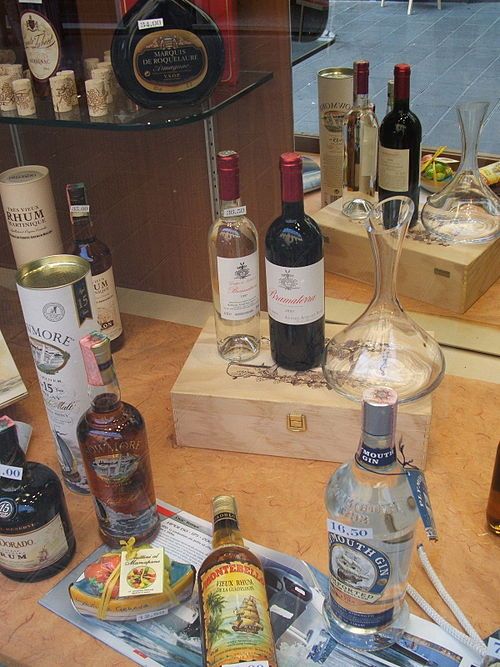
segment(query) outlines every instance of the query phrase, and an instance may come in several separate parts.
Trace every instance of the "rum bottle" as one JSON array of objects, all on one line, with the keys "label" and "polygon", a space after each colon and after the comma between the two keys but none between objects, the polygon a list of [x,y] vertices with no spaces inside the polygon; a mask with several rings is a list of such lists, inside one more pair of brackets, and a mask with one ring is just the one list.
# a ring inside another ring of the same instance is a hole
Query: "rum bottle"
[{"label": "rum bottle", "polygon": [[241,663],[269,667],[278,667],[275,651],[263,570],[259,559],[245,546],[239,529],[235,499],[231,496],[218,496],[213,499],[213,550],[200,567],[198,574],[198,583],[204,667],[222,667]]},{"label": "rum bottle", "polygon": [[260,352],[260,307],[258,233],[253,223],[246,215],[246,206],[241,205],[239,186],[239,173],[238,154],[233,151],[221,151],[217,156],[220,203],[220,214],[209,230],[208,242],[217,343],[219,354],[228,361],[240,362],[252,359]]},{"label": "rum bottle", "polygon": [[113,366],[109,339],[101,333],[95,332],[81,339],[80,343],[89,385],[91,406],[81,418],[77,428],[77,435],[97,516],[100,534],[104,542],[114,547],[120,547],[120,541],[134,536],[137,543],[146,542],[156,534],[159,524],[146,432],[143,418],[137,409],[129,404],[121,401],[120,390]]},{"label": "rum bottle", "polygon": [[326,505],[328,513],[329,576],[329,594],[325,602],[324,612],[330,633],[339,642],[352,648],[364,650],[376,650],[395,643],[403,633],[409,616],[405,596],[409,571],[414,547],[415,526],[419,515],[404,469],[396,457],[395,434],[397,395],[391,388],[378,387],[364,392],[362,410],[362,435],[354,460],[340,466],[330,479],[326,491]]},{"label": "rum bottle", "polygon": [[124,337],[117,296],[112,265],[112,257],[108,246],[96,237],[90,214],[90,209],[84,183],[66,184],[67,199],[73,231],[74,245],[70,253],[81,257],[90,263],[94,293],[96,298],[97,318],[101,329],[111,341],[111,348],[114,353],[122,346]]},{"label": "rum bottle", "polygon": [[62,571],[70,561],[75,551],[75,540],[61,484],[56,474],[47,466],[34,462],[27,462],[18,441],[16,425],[9,417],[2,416],[0,423],[0,572],[14,580],[32,582],[48,578]]}]

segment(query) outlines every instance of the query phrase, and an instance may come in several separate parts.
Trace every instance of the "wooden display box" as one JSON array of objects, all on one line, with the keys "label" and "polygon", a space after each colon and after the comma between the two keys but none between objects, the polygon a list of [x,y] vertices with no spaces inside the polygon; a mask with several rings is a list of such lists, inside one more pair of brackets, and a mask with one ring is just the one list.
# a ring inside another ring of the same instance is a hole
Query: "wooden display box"
[{"label": "wooden display box", "polygon": [[[447,245],[440,242],[431,242],[419,222],[417,229],[409,231],[403,245],[397,281],[398,294],[408,296],[456,313],[464,313],[500,276],[500,239],[485,245]],[[341,199],[313,214],[325,238],[325,270],[372,284],[374,279],[374,263],[366,230],[362,222],[350,220],[341,213]]]},{"label": "wooden display box", "polygon": [[[284,370],[274,364],[270,356],[267,318],[262,320],[262,349],[258,357],[246,364],[231,364],[220,358],[217,352],[213,318],[210,318],[198,338],[171,391],[171,396],[177,445],[308,459],[342,462],[352,457],[357,448],[360,432],[360,406],[327,388],[321,369],[298,373]],[[425,466],[427,445],[431,416],[431,398],[427,397],[417,402],[401,407],[399,411],[398,430],[404,437],[406,457],[421,467]],[[343,327],[328,324],[327,335],[331,336]]]}]

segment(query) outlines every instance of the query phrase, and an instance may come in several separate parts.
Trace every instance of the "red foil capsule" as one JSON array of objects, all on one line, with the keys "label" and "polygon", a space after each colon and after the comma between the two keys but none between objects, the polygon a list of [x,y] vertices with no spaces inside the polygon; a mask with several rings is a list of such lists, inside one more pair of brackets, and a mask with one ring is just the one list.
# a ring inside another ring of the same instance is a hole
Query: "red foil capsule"
[{"label": "red foil capsule", "polygon": [[222,151],[217,154],[217,166],[219,185],[219,196],[222,201],[232,201],[240,198],[239,187],[239,155],[234,151]]},{"label": "red foil capsule", "polygon": [[356,94],[361,95],[368,95],[369,68],[369,61],[356,61],[354,64],[354,74],[356,90]]},{"label": "red foil capsule", "polygon": [[281,183],[282,193],[282,202],[294,202],[301,201],[303,197],[302,168],[302,160],[301,156],[293,152],[283,153],[280,158]]},{"label": "red foil capsule", "polygon": [[410,80],[411,68],[409,64],[397,64],[394,68],[394,100],[409,100],[410,94]]}]

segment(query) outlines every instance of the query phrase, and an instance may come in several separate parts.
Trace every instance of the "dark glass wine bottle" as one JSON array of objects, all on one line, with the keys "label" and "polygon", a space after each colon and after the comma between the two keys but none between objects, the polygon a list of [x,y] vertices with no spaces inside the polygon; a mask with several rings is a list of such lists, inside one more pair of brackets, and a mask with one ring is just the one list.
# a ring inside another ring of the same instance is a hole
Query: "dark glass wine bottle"
[{"label": "dark glass wine bottle", "polygon": [[111,253],[109,247],[96,236],[91,218],[85,185],[80,183],[66,185],[67,198],[73,230],[74,245],[70,253],[81,257],[90,263],[92,278],[97,309],[97,318],[102,331],[107,335],[111,342],[111,348],[113,353],[122,347],[124,337],[114,279]]},{"label": "dark glass wine bottle", "polygon": [[192,104],[208,96],[219,80],[224,66],[224,47],[220,32],[213,20],[204,12],[187,0],[139,0],[123,17],[114,34],[111,50],[111,58],[116,77],[128,96],[143,107],[158,108],[169,105]]},{"label": "dark glass wine bottle", "polygon": [[415,205],[415,209],[410,226],[416,225],[418,214],[420,183],[420,168],[422,129],[419,119],[409,108],[411,67],[407,64],[399,64],[394,67],[394,101],[392,111],[387,114],[381,124],[379,136],[378,187],[379,199],[383,200],[396,195],[405,195],[410,197]]},{"label": "dark glass wine bottle", "polygon": [[60,4],[58,0],[41,0],[41,2],[22,2],[19,6],[20,10],[21,30],[27,61],[32,77],[33,84],[36,94],[40,97],[46,97],[50,95],[50,87],[49,80],[60,68],[62,53],[62,26],[60,10]]},{"label": "dark glass wine bottle", "polygon": [[314,220],[304,213],[302,174],[302,158],[295,153],[284,153],[280,160],[282,195],[282,214],[270,226],[266,235],[266,272],[271,351],[274,361],[284,368],[302,371],[315,367],[320,364],[324,348],[324,276],[323,241],[320,229]]},{"label": "dark glass wine bottle", "polygon": [[39,463],[27,462],[18,441],[16,426],[12,420],[5,416],[0,419],[0,572],[13,580],[33,582],[53,576],[64,569],[71,559],[75,550],[75,540],[61,484],[56,474],[48,467]]}]

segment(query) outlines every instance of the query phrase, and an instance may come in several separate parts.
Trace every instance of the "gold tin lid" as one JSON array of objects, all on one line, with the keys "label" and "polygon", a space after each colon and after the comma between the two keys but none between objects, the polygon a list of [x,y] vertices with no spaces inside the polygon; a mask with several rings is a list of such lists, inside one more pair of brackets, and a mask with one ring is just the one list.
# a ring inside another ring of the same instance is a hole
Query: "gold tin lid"
[{"label": "gold tin lid", "polygon": [[220,495],[213,498],[212,502],[213,506],[213,512],[214,518],[227,514],[237,516],[237,510],[236,501],[234,496],[224,495]]},{"label": "gold tin lid", "polygon": [[339,79],[345,79],[353,77],[353,69],[351,68],[339,67],[341,68],[335,68],[326,68],[318,71],[318,78]]},{"label": "gold tin lid", "polygon": [[85,277],[90,270],[90,265],[88,261],[75,255],[60,254],[40,258],[29,262],[21,266],[16,273],[16,283],[21,287],[27,289],[52,289],[63,288],[73,284]]},{"label": "gold tin lid", "polygon": [[26,166],[17,167],[6,170],[0,174],[0,183],[12,186],[23,186],[28,183],[32,183],[46,177],[49,173],[49,171],[47,167],[40,165],[24,165]]}]

